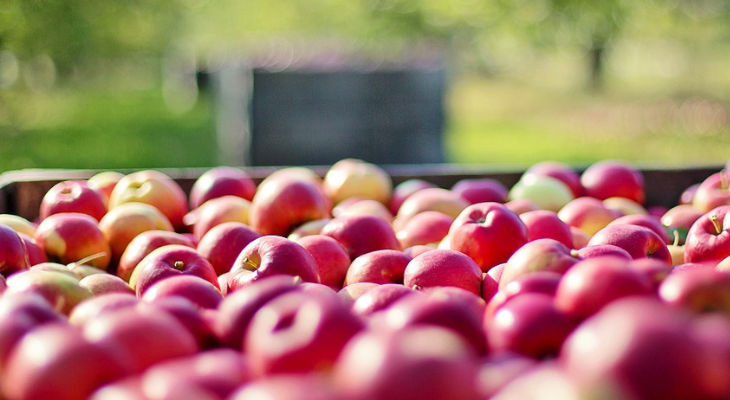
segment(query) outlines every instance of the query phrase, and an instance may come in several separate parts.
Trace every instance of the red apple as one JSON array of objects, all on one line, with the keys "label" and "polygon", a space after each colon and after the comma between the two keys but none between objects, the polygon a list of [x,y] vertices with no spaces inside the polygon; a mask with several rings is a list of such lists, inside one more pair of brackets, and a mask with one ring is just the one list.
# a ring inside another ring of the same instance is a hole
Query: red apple
[{"label": "red apple", "polygon": [[641,259],[633,260],[629,263],[630,267],[638,271],[648,277],[655,292],[657,291],[660,284],[673,270],[672,266],[660,260],[648,258],[643,258]]},{"label": "red apple", "polygon": [[184,227],[183,218],[188,211],[187,199],[185,194],[177,183],[168,176],[158,171],[148,170],[135,172],[125,176],[115,186],[109,201],[109,210],[113,209],[123,204],[132,202],[148,204],[158,209],[170,222],[176,228],[180,229]]},{"label": "red apple", "polygon": [[186,298],[199,307],[205,309],[216,309],[223,298],[216,286],[209,282],[196,276],[188,275],[178,275],[157,281],[147,289],[142,297],[143,300],[154,303],[156,299],[173,296],[178,296]]},{"label": "red apple", "polygon": [[214,322],[217,318],[217,312],[209,309],[202,309],[185,297],[177,296],[168,296],[164,297],[158,297],[149,302],[145,301],[138,303],[138,308],[149,309],[154,313],[160,312],[168,314],[183,326],[195,339],[198,345],[202,348],[209,348],[217,346],[218,342],[215,336],[213,327]]},{"label": "red apple", "polygon": [[445,240],[448,248],[459,251],[470,257],[485,271],[496,265],[506,261],[511,255],[527,241],[527,229],[518,216],[499,203],[478,203],[465,208],[455,220]]},{"label": "red apple", "polygon": [[400,284],[382,284],[368,290],[355,301],[352,306],[353,312],[364,317],[386,309],[398,300],[405,296],[416,295],[419,293]]},{"label": "red apple", "polygon": [[138,296],[142,296],[143,293],[155,283],[163,279],[175,276],[184,275],[190,275],[198,277],[211,283],[214,287],[218,288],[217,276],[211,264],[193,249],[182,245],[166,245],[154,250],[139,262],[130,279],[130,285],[136,292]]},{"label": "red apple", "polygon": [[688,233],[685,245],[685,262],[700,262],[717,263],[730,255],[730,216],[730,206],[722,206],[714,209],[702,216],[693,224]]},{"label": "red apple", "polygon": [[338,290],[337,294],[344,303],[351,306],[363,295],[368,291],[381,285],[376,283],[370,282],[359,282],[343,287],[339,292]]},{"label": "red apple", "polygon": [[693,203],[694,197],[700,185],[701,184],[697,183],[692,185],[691,185],[684,190],[681,194],[680,196],[680,200],[679,204],[683,204],[690,205]]},{"label": "red apple", "polygon": [[7,279],[7,286],[6,295],[12,293],[35,293],[41,295],[52,305],[61,312],[68,315],[75,306],[82,301],[92,296],[92,295],[87,289],[80,286],[77,279],[61,272],[40,270],[28,270],[13,275]]},{"label": "red apple", "polygon": [[28,261],[30,266],[36,265],[42,263],[48,262],[48,260],[44,250],[39,246],[35,242],[33,238],[23,233],[19,232],[18,235],[22,240],[26,250],[28,257]]},{"label": "red apple", "polygon": [[571,232],[573,245],[572,248],[575,249],[581,249],[587,246],[590,240],[591,236],[590,236],[581,230],[575,227],[571,226],[570,228]]},{"label": "red apple", "polygon": [[310,253],[316,262],[318,272],[322,284],[338,289],[342,287],[350,264],[350,259],[345,249],[334,239],[328,236],[320,235],[310,235],[302,238],[296,241]]},{"label": "red apple", "polygon": [[4,369],[7,363],[8,358],[18,342],[24,335],[42,325],[48,323],[60,323],[65,321],[65,317],[57,311],[41,295],[34,293],[19,293],[17,294],[6,294],[0,297],[0,368]]},{"label": "red apple", "polygon": [[328,376],[324,376],[315,372],[315,373],[288,374],[268,376],[254,381],[240,387],[240,389],[227,398],[233,400],[267,399],[276,400],[294,399],[303,400],[343,400],[333,389]]},{"label": "red apple", "polygon": [[218,167],[209,170],[202,174],[195,182],[190,193],[190,207],[193,209],[197,208],[204,203],[209,200],[229,195],[236,196],[251,201],[253,198],[257,187],[247,173],[240,169],[229,167]]},{"label": "red apple", "polygon": [[598,385],[594,388],[579,384],[571,375],[567,373],[555,362],[547,361],[540,363],[532,368],[527,369],[521,374],[515,377],[489,399],[494,400],[520,400],[524,399],[539,400],[550,400],[557,398],[564,400],[580,400],[597,396],[603,396],[614,399],[629,399],[626,395],[617,388]]},{"label": "red apple", "polygon": [[678,232],[680,245],[684,244],[688,232],[691,227],[704,213],[689,205],[681,204],[670,209],[663,214],[660,221],[663,226],[671,233],[675,231]]},{"label": "red apple", "polygon": [[606,244],[598,245],[588,246],[572,252],[573,255],[580,259],[587,259],[608,256],[622,258],[628,260],[632,260],[631,255],[624,249],[614,245]]},{"label": "red apple", "polygon": [[482,298],[485,302],[489,303],[499,290],[499,282],[487,273],[482,273],[481,294]]},{"label": "red apple", "polygon": [[401,248],[393,230],[389,224],[378,217],[365,215],[355,216],[336,218],[323,227],[321,234],[332,237],[340,243],[348,252],[351,259],[354,259],[364,254],[377,250],[385,249],[400,250]]},{"label": "red apple", "polygon": [[712,394],[712,398],[721,398],[730,392],[730,383],[726,378],[730,372],[730,338],[728,338],[727,333],[730,329],[730,322],[725,316],[718,314],[708,314],[695,319],[692,324],[691,329],[692,338],[696,341],[701,352],[704,356],[704,374],[708,391]]},{"label": "red apple", "polygon": [[417,245],[404,249],[402,252],[412,258],[429,251],[435,250],[435,248],[431,246],[427,245]]},{"label": "red apple", "polygon": [[477,386],[484,399],[491,398],[496,394],[505,386],[516,379],[530,373],[539,362],[529,357],[517,354],[505,353],[499,353],[486,358],[480,367],[477,379]]},{"label": "red apple", "polygon": [[457,194],[448,190],[440,188],[428,188],[418,191],[409,196],[403,203],[399,209],[395,220],[394,225],[397,230],[401,229],[411,218],[420,213],[426,211],[437,211],[450,217],[455,218],[470,204]]},{"label": "red apple", "polygon": [[642,174],[636,169],[622,162],[616,161],[601,161],[593,164],[582,173],[581,178],[581,184],[585,189],[586,195],[602,200],[612,197],[624,197],[643,205],[644,200],[644,186]]},{"label": "red apple", "polygon": [[249,243],[242,251],[234,262],[230,271],[249,270],[254,272],[246,278],[251,282],[274,275],[291,275],[300,277],[303,281],[312,282],[320,282],[317,264],[313,257],[305,248],[293,241],[277,236],[263,236]]},{"label": "red apple", "polygon": [[546,176],[562,181],[571,191],[574,197],[582,196],[584,190],[580,181],[580,175],[570,167],[563,163],[547,161],[532,165],[525,173],[526,176],[532,174]]},{"label": "red apple", "polygon": [[708,212],[713,209],[722,206],[730,205],[730,175],[727,170],[723,170],[705,179],[697,188],[692,200],[692,205],[699,210],[703,212]]},{"label": "red apple", "polygon": [[253,199],[250,211],[250,218],[251,226],[254,230],[263,235],[286,235],[299,225],[308,221],[329,217],[331,204],[317,184],[310,181],[283,177],[278,179],[271,180],[267,183],[262,183]]},{"label": "red apple", "polygon": [[140,302],[132,293],[105,293],[87,299],[78,304],[70,314],[68,319],[71,324],[77,327],[81,328],[92,321],[107,314],[115,312],[122,309],[135,307]]},{"label": "red apple", "polygon": [[390,198],[392,190],[392,184],[388,173],[376,165],[355,159],[343,159],[332,165],[325,176],[323,185],[326,193],[335,204],[352,197],[359,197],[367,199],[372,199],[380,202],[386,204]]},{"label": "red apple", "polygon": [[577,228],[591,236],[620,216],[622,215],[617,211],[608,209],[601,201],[594,198],[586,197],[581,197],[571,201],[562,208],[558,213],[560,219],[569,225]]},{"label": "red apple", "polygon": [[573,236],[569,225],[562,221],[555,212],[544,210],[536,210],[523,213],[518,215],[527,228],[528,237],[528,241],[544,238],[550,238],[562,243],[569,248],[573,248]]},{"label": "red apple", "polygon": [[730,274],[709,268],[698,268],[669,274],[659,287],[659,296],[666,303],[674,306],[683,307],[698,313],[712,311],[718,311],[730,317]]},{"label": "red apple", "polygon": [[334,217],[339,217],[359,215],[373,215],[381,218],[390,224],[393,220],[393,216],[385,205],[375,200],[351,198],[356,200],[349,204],[345,205],[347,200],[342,202],[335,207],[332,212]]},{"label": "red apple", "polygon": [[125,281],[117,276],[109,274],[93,274],[80,279],[79,284],[81,287],[85,288],[95,296],[107,293],[118,293],[116,292],[134,294],[134,292]]},{"label": "red apple", "polygon": [[371,282],[379,284],[392,283],[403,283],[404,276],[404,272],[411,258],[404,253],[396,250],[377,250],[362,255],[354,259],[348,269],[344,284],[346,286],[356,283],[363,282]]},{"label": "red apple", "polygon": [[519,277],[509,283],[499,290],[488,303],[484,318],[491,319],[499,308],[513,298],[526,293],[538,293],[554,296],[560,282],[562,275],[554,272],[546,271],[537,271]]},{"label": "red apple", "polygon": [[303,237],[311,235],[319,235],[322,229],[332,218],[323,218],[321,219],[313,220],[305,223],[296,228],[289,234],[288,239],[297,241]]},{"label": "red apple", "polygon": [[486,202],[494,202],[503,203],[507,201],[507,189],[499,182],[493,179],[484,178],[482,179],[463,179],[455,183],[451,190],[452,191],[471,204]]},{"label": "red apple", "polygon": [[671,263],[671,256],[664,240],[651,230],[642,226],[623,224],[606,226],[594,235],[591,239],[588,244],[590,246],[602,244],[611,244],[623,248],[635,259],[648,257],[658,259],[667,263]]},{"label": "red apple", "polygon": [[194,247],[192,242],[186,237],[178,233],[162,230],[149,230],[141,233],[134,238],[127,246],[121,256],[116,274],[125,281],[129,281],[133,271],[142,259],[154,250],[160,247],[173,244],[182,245],[189,247]]},{"label": "red apple", "polygon": [[237,222],[249,225],[251,205],[249,201],[239,197],[229,195],[209,200],[198,208],[192,211],[186,215],[185,223],[193,226],[193,234],[196,239],[200,240],[209,230],[218,225],[228,222]]},{"label": "red apple", "polygon": [[147,204],[139,203],[125,203],[109,211],[99,223],[99,226],[111,248],[112,256],[115,261],[120,259],[129,243],[138,235],[146,231],[156,230],[173,231],[173,227],[167,218],[158,210],[154,207]]},{"label": "red apple", "polygon": [[28,254],[22,238],[12,229],[6,225],[0,224],[0,274],[7,276],[18,271],[26,270],[31,266]]},{"label": "red apple", "polygon": [[673,243],[658,218],[647,215],[625,215],[627,216],[620,217],[610,223],[609,226],[613,225],[626,224],[642,226],[651,230],[655,233],[667,244]]},{"label": "red apple", "polygon": [[501,289],[518,277],[539,271],[550,271],[562,274],[579,261],[565,245],[552,239],[539,239],[529,242],[520,248],[510,257],[505,266],[499,281]]},{"label": "red apple", "polygon": [[104,171],[96,174],[87,180],[87,185],[91,188],[102,194],[107,203],[115,186],[124,176],[123,174],[113,171]]},{"label": "red apple", "polygon": [[397,214],[404,201],[411,195],[419,190],[436,187],[434,184],[420,179],[409,179],[395,186],[389,204],[389,208],[392,214]]},{"label": "red apple", "polygon": [[36,232],[35,241],[46,253],[52,259],[58,260],[65,264],[79,261],[88,257],[88,264],[105,270],[110,263],[111,253],[109,245],[98,225],[97,221],[85,214],[77,213],[62,213],[52,215],[44,220],[39,226]]},{"label": "red apple", "polygon": [[62,181],[51,188],[44,196],[41,202],[39,215],[42,220],[53,214],[72,212],[81,213],[88,215],[99,221],[107,212],[106,198],[99,192],[89,187],[86,181]]},{"label": "red apple", "polygon": [[200,240],[197,247],[197,251],[211,263],[215,270],[217,275],[230,271],[235,260],[243,249],[251,242],[261,236],[244,224],[239,222],[227,222],[216,226],[207,232]]},{"label": "red apple", "polygon": [[511,211],[519,215],[526,212],[540,210],[540,208],[531,201],[527,199],[516,199],[505,203],[505,206]]},{"label": "red apple", "polygon": [[409,288],[414,288],[418,290],[425,288],[440,286],[452,286],[466,290],[478,296],[481,295],[482,272],[478,265],[470,258],[464,254],[456,251],[439,249],[422,254],[410,261],[407,265],[404,272],[404,285]]},{"label": "red apple", "polygon": [[396,232],[396,236],[403,248],[406,248],[418,245],[426,245],[440,242],[447,234],[453,222],[453,218],[436,211],[425,211],[414,216],[399,230]]}]

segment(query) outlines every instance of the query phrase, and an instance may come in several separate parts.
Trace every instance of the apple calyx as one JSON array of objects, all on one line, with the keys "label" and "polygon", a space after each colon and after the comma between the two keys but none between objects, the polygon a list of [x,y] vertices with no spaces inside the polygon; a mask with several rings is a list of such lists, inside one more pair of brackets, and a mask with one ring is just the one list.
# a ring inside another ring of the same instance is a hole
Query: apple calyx
[{"label": "apple calyx", "polygon": [[716,233],[716,235],[720,235],[722,232],[722,227],[718,219],[718,216],[713,214],[713,215],[710,216],[710,219],[715,229]]},{"label": "apple calyx", "polygon": [[574,258],[579,258],[579,253],[578,249],[571,249],[570,252],[570,256]]},{"label": "apple calyx", "polygon": [[68,269],[72,269],[80,265],[86,265],[87,263],[92,261],[106,256],[108,254],[105,252],[100,252],[88,256],[81,259],[77,261],[67,264],[66,266]]},{"label": "apple calyx", "polygon": [[421,285],[415,284],[414,284],[411,289],[416,291],[420,291],[424,289],[423,288]]},{"label": "apple calyx", "polygon": [[179,260],[173,263],[173,267],[178,270],[182,271],[184,267],[184,262]]},{"label": "apple calyx", "polygon": [[242,261],[242,267],[247,270],[251,271],[255,271],[258,267],[258,264],[253,260],[247,257],[243,257],[245,258]]}]

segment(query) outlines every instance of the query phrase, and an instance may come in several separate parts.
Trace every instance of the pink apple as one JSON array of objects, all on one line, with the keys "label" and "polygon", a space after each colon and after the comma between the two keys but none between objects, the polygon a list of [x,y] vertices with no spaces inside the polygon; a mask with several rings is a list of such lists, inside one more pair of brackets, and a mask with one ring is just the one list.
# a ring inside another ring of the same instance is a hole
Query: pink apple
[{"label": "pink apple", "polygon": [[386,309],[398,300],[405,296],[414,295],[418,295],[419,293],[400,284],[382,284],[368,290],[355,301],[352,306],[353,313],[363,316],[368,316]]},{"label": "pink apple", "polygon": [[44,196],[41,202],[40,209],[40,219],[42,220],[53,214],[72,212],[82,213],[90,216],[99,221],[107,212],[106,198],[99,192],[89,187],[86,181],[62,181],[51,188]]},{"label": "pink apple", "polygon": [[681,204],[670,209],[663,214],[660,221],[663,226],[670,232],[677,231],[679,235],[679,243],[680,245],[684,244],[688,232],[694,222],[698,220],[704,213],[689,205]]},{"label": "pink apple", "polygon": [[243,249],[234,262],[231,271],[248,270],[253,272],[247,279],[251,282],[275,275],[288,275],[297,276],[302,280],[308,282],[321,282],[316,261],[308,251],[296,242],[277,236],[270,235],[258,238],[251,242]]},{"label": "pink apple", "polygon": [[538,239],[522,246],[510,257],[505,266],[499,281],[501,289],[518,277],[538,271],[550,271],[562,274],[579,261],[565,245],[552,239]]},{"label": "pink apple", "polygon": [[184,327],[195,339],[198,345],[202,348],[208,348],[217,346],[218,342],[215,336],[213,328],[214,322],[217,318],[217,312],[209,309],[202,309],[185,297],[177,296],[168,296],[166,297],[158,297],[149,302],[144,301],[139,303],[137,307],[147,311],[151,310],[152,313],[165,313],[172,317]]},{"label": "pink apple", "polygon": [[115,186],[124,176],[123,174],[113,171],[104,171],[96,174],[87,180],[87,183],[89,187],[97,191],[103,195],[107,203]]},{"label": "pink apple", "polygon": [[643,258],[641,259],[632,260],[629,264],[631,268],[636,270],[648,277],[655,292],[657,291],[660,284],[673,270],[672,266],[661,260],[649,258]]},{"label": "pink apple", "polygon": [[334,217],[339,217],[359,215],[373,215],[381,218],[390,224],[393,220],[393,216],[384,204],[372,199],[364,199],[350,198],[356,200],[351,203],[347,203],[347,200],[340,203],[334,208],[332,212]]},{"label": "pink apple", "polygon": [[109,245],[96,220],[86,214],[76,213],[62,213],[52,215],[44,220],[39,226],[36,231],[35,241],[46,253],[51,259],[55,259],[65,264],[75,262],[95,255],[87,263],[101,269],[106,269],[110,262],[111,252]]},{"label": "pink apple", "polygon": [[318,272],[322,284],[338,289],[342,287],[350,264],[350,259],[345,249],[334,239],[328,236],[320,235],[310,235],[302,238],[296,241],[310,253],[316,262]]},{"label": "pink apple", "polygon": [[664,240],[653,231],[642,226],[623,224],[606,226],[594,235],[589,242],[589,246],[604,244],[611,244],[623,248],[635,259],[648,257],[658,259],[667,263],[671,263],[671,256]]},{"label": "pink apple", "polygon": [[178,275],[157,281],[145,291],[142,297],[143,300],[154,303],[156,299],[173,296],[178,296],[186,298],[199,307],[205,309],[216,309],[223,298],[216,286],[209,282],[196,276],[188,275]]},{"label": "pink apple", "polygon": [[236,196],[251,201],[253,198],[257,187],[247,173],[240,169],[229,167],[218,167],[209,170],[202,174],[194,183],[190,193],[190,207],[193,209],[197,208],[204,203],[209,200],[229,195]]},{"label": "pink apple", "polygon": [[730,174],[725,169],[705,179],[698,187],[693,197],[692,204],[694,207],[703,212],[708,212],[713,209],[721,206],[730,205]]},{"label": "pink apple", "polygon": [[478,265],[470,258],[464,254],[456,251],[439,249],[425,253],[411,260],[407,265],[404,272],[404,285],[409,288],[421,289],[440,286],[452,286],[466,290],[477,295],[481,295],[482,272]]},{"label": "pink apple", "polygon": [[453,218],[439,212],[433,211],[425,211],[414,216],[399,230],[396,232],[396,236],[403,248],[406,248],[418,245],[426,245],[440,242],[448,233],[450,227],[453,222]]},{"label": "pink apple", "polygon": [[289,234],[288,239],[297,241],[303,237],[311,235],[316,235],[320,234],[322,229],[332,218],[323,218],[315,220],[306,222],[296,228]]},{"label": "pink apple", "polygon": [[492,399],[494,395],[499,392],[504,395],[500,390],[514,380],[528,374],[533,371],[538,363],[537,361],[529,357],[517,354],[507,353],[500,353],[488,357],[484,360],[480,367],[477,379],[477,387],[484,399],[488,398]]},{"label": "pink apple", "polygon": [[184,275],[192,275],[198,277],[211,283],[214,287],[218,288],[217,276],[213,268],[208,261],[193,249],[189,247],[181,245],[167,245],[156,249],[143,258],[135,269],[130,279],[130,285],[136,292],[138,296],[142,296],[143,293],[155,283],[163,279],[175,276]]},{"label": "pink apple", "polygon": [[580,259],[586,259],[609,256],[614,257],[622,258],[626,260],[632,260],[631,255],[624,249],[614,245],[607,244],[588,246],[572,252],[573,255]]},{"label": "pink apple", "polygon": [[671,243],[670,238],[658,218],[647,215],[625,215],[627,216],[620,217],[610,223],[609,226],[623,224],[627,224],[646,227],[655,233],[667,244]]},{"label": "pink apple", "polygon": [[573,249],[581,249],[587,246],[590,240],[591,236],[579,229],[575,227],[571,226],[570,228],[571,232],[573,245]]},{"label": "pink apple", "polygon": [[372,199],[385,204],[389,201],[392,190],[392,184],[388,173],[376,165],[355,159],[343,159],[332,165],[325,175],[323,184],[325,192],[335,204],[352,197],[359,197],[367,199]]},{"label": "pink apple", "polygon": [[454,221],[445,240],[448,248],[459,251],[470,257],[485,271],[496,265],[506,261],[511,255],[527,241],[527,229],[517,215],[507,209],[504,205],[497,203],[478,203],[465,208]]},{"label": "pink apple", "polygon": [[499,308],[513,298],[526,293],[542,293],[550,296],[554,296],[561,279],[562,275],[554,272],[546,271],[537,271],[519,277],[509,283],[497,292],[488,303],[486,309],[485,318],[491,319]]},{"label": "pink apple", "polygon": [[699,218],[692,226],[687,234],[687,238],[685,244],[685,262],[707,262],[716,263],[729,256],[730,256],[730,216],[730,206],[722,206],[714,209]]},{"label": "pink apple", "polygon": [[463,179],[455,183],[451,190],[452,191],[471,204],[486,202],[493,202],[504,203],[507,199],[507,189],[499,182],[493,179],[484,178],[482,179]]},{"label": "pink apple", "polygon": [[92,295],[96,296],[107,293],[125,293],[134,294],[134,292],[124,280],[117,276],[109,274],[94,274],[85,277],[79,280],[79,285],[89,291]]},{"label": "pink apple", "polygon": [[581,197],[571,201],[562,208],[558,213],[560,219],[569,225],[577,228],[589,235],[593,235],[612,221],[622,215],[617,211],[608,209],[601,201],[594,198],[586,197]]},{"label": "pink apple", "polygon": [[411,258],[404,253],[396,250],[377,250],[362,255],[354,259],[346,272],[346,277],[344,283],[345,286],[361,282],[371,282],[379,284],[392,283],[403,283],[404,276],[404,272]]},{"label": "pink apple", "polygon": [[563,163],[548,161],[532,165],[525,173],[525,175],[531,174],[551,177],[562,181],[571,191],[574,197],[582,196],[584,190],[580,181],[580,176],[577,172],[567,165]]},{"label": "pink apple", "polygon": [[730,392],[730,383],[726,378],[730,372],[730,338],[728,338],[727,333],[730,329],[730,321],[724,316],[720,314],[707,314],[694,320],[691,327],[691,331],[692,339],[697,342],[701,353],[705,356],[703,364],[705,371],[704,375],[708,392],[712,394],[712,398],[721,398]]},{"label": "pink apple", "polygon": [[275,399],[338,400],[342,400],[340,395],[335,392],[328,376],[315,372],[310,373],[290,374],[274,375],[261,378],[242,386],[228,398],[228,400]]},{"label": "pink apple", "polygon": [[562,221],[555,212],[544,210],[524,212],[523,214],[518,215],[527,228],[528,236],[528,241],[544,238],[550,238],[562,243],[569,248],[573,248],[573,236],[569,225]]},{"label": "pink apple", "polygon": [[16,294],[6,294],[0,297],[0,368],[4,369],[8,359],[12,351],[20,339],[29,332],[46,323],[60,323],[65,321],[65,317],[56,310],[41,295],[34,293],[20,293]]},{"label": "pink apple", "polygon": [[688,205],[692,205],[694,198],[695,195],[700,185],[699,183],[692,185],[688,187],[682,192],[680,196],[680,200],[679,204]]},{"label": "pink apple", "polygon": [[105,293],[87,299],[76,306],[69,316],[69,322],[75,326],[81,328],[92,321],[107,314],[115,312],[122,309],[135,307],[140,302],[133,293]]},{"label": "pink apple", "polygon": [[337,294],[342,301],[346,304],[352,306],[359,298],[371,289],[372,289],[381,285],[376,283],[370,282],[358,282],[350,285],[344,286]]},{"label": "pink apple", "polygon": [[160,247],[173,244],[182,245],[189,247],[194,247],[192,242],[186,237],[178,233],[162,230],[152,230],[143,232],[138,235],[128,244],[119,261],[117,271],[117,275],[128,282],[134,269],[142,259],[154,250]]},{"label": "pink apple", "polygon": [[500,390],[489,398],[493,400],[519,400],[523,399],[542,400],[551,400],[557,396],[563,400],[581,400],[593,395],[602,396],[612,396],[609,398],[622,399],[629,398],[616,387],[604,387],[599,384],[594,387],[588,387],[581,385],[569,374],[564,371],[556,362],[546,361],[538,364],[531,368],[527,369],[522,373],[512,379]]},{"label": "pink apple", "polygon": [[48,262],[48,260],[44,250],[39,246],[35,242],[33,238],[23,233],[18,232],[18,235],[22,240],[26,250],[28,257],[28,261],[30,266],[42,263]]},{"label": "pink apple", "polygon": [[411,247],[410,247],[403,250],[403,253],[407,255],[412,258],[429,251],[435,250],[435,247],[434,247],[427,245],[416,245]]},{"label": "pink apple", "polygon": [[398,229],[404,226],[411,218],[420,213],[426,211],[437,211],[450,217],[455,218],[460,214],[460,212],[470,204],[457,194],[448,190],[440,188],[427,188],[418,191],[409,196],[403,203],[399,209],[394,222],[394,226]]},{"label": "pink apple", "polygon": [[701,312],[716,311],[730,317],[730,274],[709,268],[700,268],[678,272],[673,272],[663,281],[659,288],[659,296],[666,303],[674,306],[683,307],[699,313]]},{"label": "pink apple", "polygon": [[251,205],[249,201],[239,197],[229,195],[210,200],[188,214],[185,220],[186,224],[193,226],[193,234],[196,239],[200,240],[209,230],[218,225],[228,222],[237,222],[249,225]]},{"label": "pink apple", "polygon": [[340,243],[347,251],[352,260],[364,254],[377,250],[385,249],[400,250],[401,247],[392,228],[388,223],[377,217],[366,215],[355,216],[336,218],[323,227],[321,234],[332,237]]},{"label": "pink apple", "polygon": [[0,224],[0,274],[7,276],[18,271],[26,270],[31,266],[28,254],[22,238],[12,229],[6,225]]},{"label": "pink apple", "polygon": [[119,261],[129,243],[138,235],[146,231],[157,230],[173,231],[173,227],[168,219],[158,210],[154,207],[147,204],[139,203],[125,203],[109,211],[99,223],[99,226],[111,248],[112,256],[113,260]]},{"label": "pink apple", "polygon": [[185,194],[177,183],[168,176],[158,171],[148,170],[135,172],[125,176],[115,186],[109,201],[109,208],[113,209],[123,204],[133,202],[145,203],[155,207],[169,220],[174,227],[180,229],[184,227],[183,218],[188,211],[187,199]]},{"label": "pink apple", "polygon": [[511,211],[519,215],[531,211],[536,211],[541,209],[531,201],[527,199],[516,199],[505,203],[505,206]]},{"label": "pink apple", "polygon": [[631,166],[619,161],[601,161],[593,164],[582,173],[581,178],[581,183],[585,189],[586,195],[602,200],[612,197],[624,197],[643,205],[644,199],[644,184],[641,172]]},{"label": "pink apple", "polygon": [[389,208],[392,214],[397,214],[402,204],[409,196],[418,191],[423,189],[436,187],[434,184],[420,179],[411,179],[404,181],[395,186],[389,204]]},{"label": "pink apple", "polygon": [[299,225],[308,221],[326,218],[330,215],[331,204],[324,194],[321,188],[316,183],[306,180],[282,177],[261,184],[252,202],[250,213],[250,222],[253,229],[263,235],[286,235]]},{"label": "pink apple", "polygon": [[499,290],[499,282],[487,273],[482,273],[481,292],[481,296],[484,301],[489,303]]},{"label": "pink apple", "polygon": [[211,263],[215,270],[217,275],[230,271],[235,260],[243,249],[251,242],[261,236],[244,224],[239,222],[227,222],[216,226],[207,232],[200,240],[197,246],[197,251]]}]

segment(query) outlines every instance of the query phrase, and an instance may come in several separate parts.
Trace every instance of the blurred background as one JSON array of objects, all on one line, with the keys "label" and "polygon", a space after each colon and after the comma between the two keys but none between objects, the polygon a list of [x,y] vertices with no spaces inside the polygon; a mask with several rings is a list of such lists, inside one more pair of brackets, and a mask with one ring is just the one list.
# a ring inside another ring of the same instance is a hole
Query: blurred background
[{"label": "blurred background", "polygon": [[277,0],[160,0],[154,1],[0,0],[0,171],[25,168],[130,168],[203,167],[221,164],[323,164],[351,154],[384,163],[437,162],[523,166],[549,159],[580,165],[606,157],[663,165],[722,164],[730,157],[730,2],[726,0]]}]

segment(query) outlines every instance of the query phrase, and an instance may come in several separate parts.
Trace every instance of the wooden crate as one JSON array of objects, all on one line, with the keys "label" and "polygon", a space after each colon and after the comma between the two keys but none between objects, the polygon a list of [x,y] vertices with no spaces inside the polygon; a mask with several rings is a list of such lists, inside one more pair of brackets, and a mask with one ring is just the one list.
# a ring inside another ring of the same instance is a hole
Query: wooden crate
[{"label": "wooden crate", "polygon": [[[87,179],[98,171],[92,170],[62,170],[36,169],[12,171],[0,175],[0,213],[12,213],[34,221],[37,217],[41,200],[46,191],[60,181],[72,179]],[[426,180],[447,189],[460,179],[489,178],[496,179],[509,188],[517,182],[523,171],[508,167],[492,166],[465,166],[446,164],[426,164],[422,165],[393,165],[384,167],[390,174],[395,185],[407,179],[418,178]],[[670,207],[677,204],[682,191],[691,185],[699,182],[724,167],[723,166],[695,166],[682,168],[660,167],[640,167],[645,181],[647,205],[657,205]],[[187,193],[197,177],[207,169],[160,169],[165,173],[173,177]],[[250,167],[244,169],[257,183],[279,167]],[[321,166],[311,168],[321,176],[327,171],[327,167]]]}]

